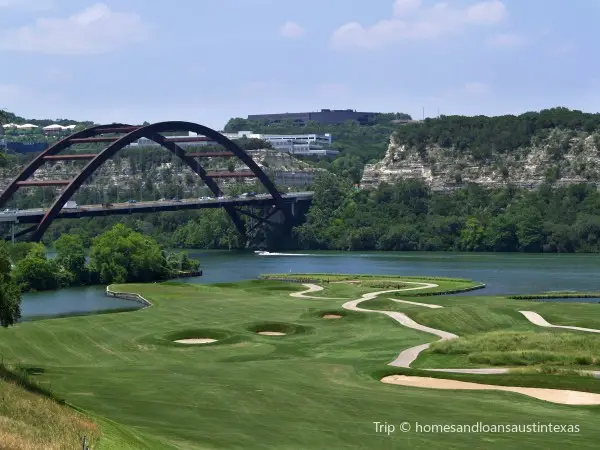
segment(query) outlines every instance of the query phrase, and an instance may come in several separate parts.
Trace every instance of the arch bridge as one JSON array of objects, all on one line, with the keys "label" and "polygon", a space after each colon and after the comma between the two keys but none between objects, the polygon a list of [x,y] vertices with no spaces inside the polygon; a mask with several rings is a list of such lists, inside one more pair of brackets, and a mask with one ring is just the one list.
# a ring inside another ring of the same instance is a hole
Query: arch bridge
[{"label": "arch bridge", "polygon": [[[0,195],[0,209],[4,207],[19,188],[53,186],[63,188],[48,209],[5,211],[0,215],[0,222],[12,222],[13,233],[5,239],[23,238],[33,241],[39,241],[55,219],[131,213],[222,207],[228,214],[239,233],[248,241],[262,224],[277,225],[286,232],[290,231],[312,197],[312,192],[282,194],[257,163],[236,143],[215,130],[195,123],[182,121],[166,121],[143,126],[120,124],[98,125],[72,134],[56,143],[38,155],[14,178]],[[142,202],[138,204],[81,206],[73,210],[63,208],[76,191],[107,161],[120,151],[142,138],[146,138],[161,146],[177,157],[199,177],[215,198],[210,201],[191,201]],[[264,187],[267,193],[256,197],[227,199],[215,180],[228,178],[257,178]],[[88,161],[75,178],[63,180],[36,179],[35,172],[46,163],[59,161]],[[238,158],[249,170],[239,172],[233,171],[206,171],[199,161],[204,158]],[[221,145],[226,151],[186,152],[179,143],[203,142],[209,141]],[[108,143],[106,147],[98,153],[63,153],[75,144]],[[172,137],[164,135],[175,132],[192,132],[198,136]],[[14,223],[28,223],[34,225],[14,233]]]}]

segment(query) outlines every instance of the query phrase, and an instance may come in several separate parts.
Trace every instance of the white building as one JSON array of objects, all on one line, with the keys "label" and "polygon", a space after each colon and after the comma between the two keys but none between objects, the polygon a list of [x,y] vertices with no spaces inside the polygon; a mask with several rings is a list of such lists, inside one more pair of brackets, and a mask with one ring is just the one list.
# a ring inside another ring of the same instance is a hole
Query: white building
[{"label": "white building", "polygon": [[53,132],[62,131],[66,128],[61,125],[57,124],[53,124],[45,127],[43,127],[43,131],[46,132]]},{"label": "white building", "polygon": [[[230,140],[236,140],[244,138],[251,139],[260,139],[270,143],[274,149],[296,155],[309,156],[335,156],[340,152],[329,148],[332,142],[332,136],[328,133],[323,135],[313,134],[281,135],[258,134],[251,131],[239,131],[236,133],[221,133]],[[202,137],[191,131],[188,136],[170,136],[170,138],[181,138],[183,141],[177,144],[183,147],[188,146],[193,146],[216,145],[216,142],[208,139],[204,141],[196,141],[184,142],[183,139],[190,137]],[[159,145],[154,142],[146,138],[141,138],[136,142],[131,144],[131,146],[154,146]]]},{"label": "white building", "polygon": [[250,131],[240,131],[236,133],[222,133],[227,137],[233,140],[243,138],[256,139],[260,139],[268,142],[277,150],[297,155],[310,156],[336,156],[339,152],[329,148],[332,143],[332,138],[331,134],[327,133],[323,135],[315,134],[272,135],[270,134],[257,134]]}]

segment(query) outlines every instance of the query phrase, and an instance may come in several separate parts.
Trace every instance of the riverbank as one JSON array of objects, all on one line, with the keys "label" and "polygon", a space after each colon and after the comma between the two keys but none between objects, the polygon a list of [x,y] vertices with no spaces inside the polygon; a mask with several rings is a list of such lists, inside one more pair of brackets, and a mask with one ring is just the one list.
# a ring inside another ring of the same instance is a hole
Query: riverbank
[{"label": "riverbank", "polygon": [[[262,257],[250,252],[226,251],[204,251],[188,250],[190,257],[201,260],[206,268],[202,277],[180,278],[179,282],[193,284],[227,283],[255,279],[264,273],[292,272],[296,273],[317,272],[324,273],[333,271],[341,273],[447,277],[476,279],[486,285],[485,295],[528,294],[538,294],[545,291],[600,291],[600,285],[596,276],[600,269],[600,255],[567,255],[493,254],[414,252],[374,252],[362,253],[334,252],[316,252],[308,256],[296,257],[291,255]],[[131,301],[105,297],[104,286],[84,287],[24,294],[22,308],[24,320],[44,318],[74,314],[98,313],[131,309]],[[479,292],[475,291],[457,295],[478,296]]]}]

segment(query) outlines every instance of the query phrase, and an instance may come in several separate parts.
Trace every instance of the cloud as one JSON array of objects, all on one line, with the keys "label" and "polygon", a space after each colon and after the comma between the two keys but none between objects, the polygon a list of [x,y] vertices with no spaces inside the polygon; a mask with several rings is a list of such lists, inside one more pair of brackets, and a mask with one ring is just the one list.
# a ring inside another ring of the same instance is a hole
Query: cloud
[{"label": "cloud", "polygon": [[393,7],[394,16],[399,17],[408,14],[417,10],[421,7],[421,0],[395,0]]},{"label": "cloud", "polygon": [[430,7],[423,7],[420,0],[396,0],[393,6],[393,14],[392,18],[382,20],[370,26],[364,26],[357,22],[350,22],[337,29],[332,35],[331,42],[333,48],[339,50],[355,49],[372,50],[380,49],[388,45],[408,40],[432,40],[453,33],[459,32],[471,26],[483,26],[496,24],[504,20],[507,15],[506,8],[503,2],[499,0],[491,0],[481,1],[470,6],[460,8],[443,2],[437,3]]},{"label": "cloud", "polygon": [[147,39],[150,33],[150,28],[139,15],[132,13],[114,12],[105,4],[99,3],[66,18],[40,18],[32,25],[5,31],[0,34],[0,50],[54,54],[72,55],[105,53],[127,45],[141,42]]},{"label": "cloud", "polygon": [[52,9],[55,5],[53,0],[0,0],[0,8],[11,8],[16,10],[35,11],[40,11]]},{"label": "cloud", "polygon": [[491,44],[496,46],[503,47],[515,47],[523,45],[528,43],[528,39],[524,36],[514,33],[502,33],[504,34],[499,34],[493,37],[490,41]]},{"label": "cloud", "polygon": [[302,36],[306,31],[299,25],[297,23],[288,21],[280,27],[280,34],[287,38],[297,38]]}]

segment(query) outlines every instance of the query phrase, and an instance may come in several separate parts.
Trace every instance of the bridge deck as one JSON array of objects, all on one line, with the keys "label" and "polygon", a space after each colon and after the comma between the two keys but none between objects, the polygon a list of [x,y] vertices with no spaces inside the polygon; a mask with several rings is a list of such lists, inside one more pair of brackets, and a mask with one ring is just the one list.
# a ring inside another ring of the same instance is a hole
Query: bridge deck
[{"label": "bridge deck", "polygon": [[[153,201],[130,203],[114,203],[110,206],[96,205],[81,205],[76,208],[62,210],[57,218],[74,218],[110,215],[154,212],[209,208],[218,208],[228,205],[238,206],[263,205],[273,204],[274,201],[270,194],[262,194],[255,197],[241,197],[237,198],[201,200],[197,199],[184,199],[180,201]],[[47,211],[41,208],[6,212],[0,212],[0,222],[35,223],[39,223]],[[310,201],[313,195],[312,191],[288,193],[282,197],[287,202]]]}]

